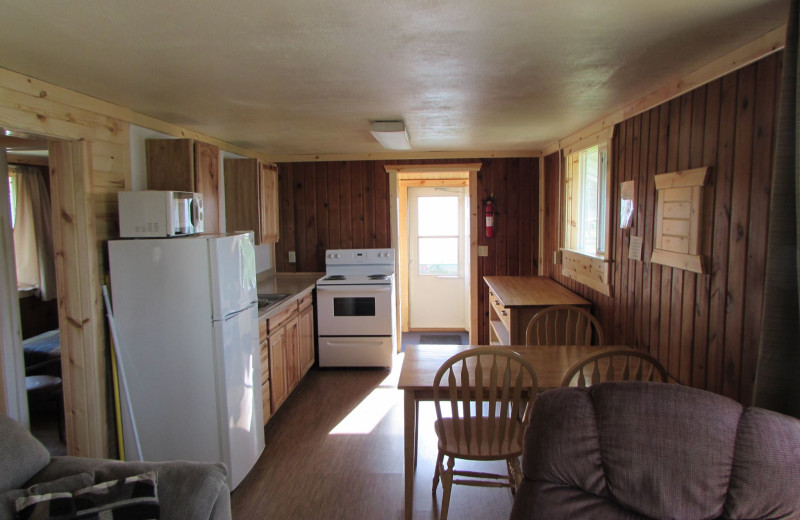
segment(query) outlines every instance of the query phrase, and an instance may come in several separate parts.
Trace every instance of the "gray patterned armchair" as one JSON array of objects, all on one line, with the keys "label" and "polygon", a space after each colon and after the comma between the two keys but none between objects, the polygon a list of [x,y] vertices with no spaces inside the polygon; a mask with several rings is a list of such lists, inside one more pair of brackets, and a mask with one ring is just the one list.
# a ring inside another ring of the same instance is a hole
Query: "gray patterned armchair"
[{"label": "gray patterned armchair", "polygon": [[[118,510],[127,508],[126,513],[137,518],[155,508],[160,509],[160,519],[185,520],[223,520],[231,518],[229,487],[226,482],[227,470],[223,465],[180,461],[152,463],[142,462],[123,462],[111,460],[70,457],[51,457],[45,447],[17,422],[0,414],[0,520],[15,519],[16,500],[21,498],[30,502],[24,518],[46,517],[60,508],[87,509],[91,507],[110,512],[102,518],[115,518]],[[116,482],[113,486],[104,485],[109,482]],[[130,477],[141,477],[137,480]]]}]

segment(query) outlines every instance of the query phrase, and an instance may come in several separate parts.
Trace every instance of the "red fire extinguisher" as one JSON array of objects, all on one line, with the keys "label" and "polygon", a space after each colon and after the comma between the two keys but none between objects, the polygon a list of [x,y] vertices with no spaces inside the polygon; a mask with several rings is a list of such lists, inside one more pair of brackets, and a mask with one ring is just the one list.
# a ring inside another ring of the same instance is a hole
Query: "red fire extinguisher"
[{"label": "red fire extinguisher", "polygon": [[491,239],[494,235],[494,225],[495,202],[492,194],[484,203],[485,208],[486,226],[486,237]]}]

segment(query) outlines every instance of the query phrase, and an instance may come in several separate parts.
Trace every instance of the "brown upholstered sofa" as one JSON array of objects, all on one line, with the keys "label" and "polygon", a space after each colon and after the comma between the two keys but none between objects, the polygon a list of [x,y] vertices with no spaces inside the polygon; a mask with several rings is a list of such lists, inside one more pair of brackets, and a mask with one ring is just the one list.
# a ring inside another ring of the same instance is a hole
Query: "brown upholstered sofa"
[{"label": "brown upholstered sofa", "polygon": [[[225,520],[231,518],[230,493],[226,481],[227,471],[224,465],[181,461],[153,463],[141,462],[123,462],[111,460],[70,457],[51,457],[45,447],[17,422],[0,414],[0,520],[15,519],[15,499],[28,495],[43,497],[57,493],[80,496],[82,490],[102,488],[99,484],[153,472],[155,481],[154,504],[158,506],[161,519],[184,520]],[[112,509],[115,504],[104,504]],[[107,493],[104,500],[112,493]]]},{"label": "brown upholstered sofa", "polygon": [[510,520],[609,519],[769,519],[800,518],[800,420],[757,408],[744,409],[737,402],[716,394],[682,386],[659,383],[619,382],[599,384],[588,389],[564,388],[544,392],[537,398],[525,442],[522,468],[524,477],[515,497]]}]

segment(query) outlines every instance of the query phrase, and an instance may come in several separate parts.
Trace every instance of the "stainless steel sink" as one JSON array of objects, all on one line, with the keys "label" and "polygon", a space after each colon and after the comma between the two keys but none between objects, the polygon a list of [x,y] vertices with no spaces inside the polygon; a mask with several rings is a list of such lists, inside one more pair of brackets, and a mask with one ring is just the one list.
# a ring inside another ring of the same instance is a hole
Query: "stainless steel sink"
[{"label": "stainless steel sink", "polygon": [[278,304],[283,300],[290,296],[289,294],[257,294],[258,306],[259,310],[268,308]]}]

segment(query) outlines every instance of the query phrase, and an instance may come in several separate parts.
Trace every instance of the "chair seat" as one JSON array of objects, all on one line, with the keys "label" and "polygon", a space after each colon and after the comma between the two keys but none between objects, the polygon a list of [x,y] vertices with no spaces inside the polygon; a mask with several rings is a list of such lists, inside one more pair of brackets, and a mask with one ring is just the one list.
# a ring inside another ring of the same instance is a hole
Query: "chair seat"
[{"label": "chair seat", "polygon": [[[505,436],[499,435],[500,425],[504,424],[507,432],[510,427],[525,428],[521,423],[496,418],[491,422],[485,417],[477,418],[466,419],[470,422],[471,440],[467,443],[464,432],[465,430],[464,419],[445,418],[435,422],[435,429],[439,438],[438,449],[448,455],[464,459],[477,460],[492,460],[522,455],[521,436],[513,436],[512,440]],[[460,443],[456,443],[456,427],[460,433]],[[490,436],[492,426],[494,430],[494,435]],[[442,442],[443,437],[446,442]]]}]

